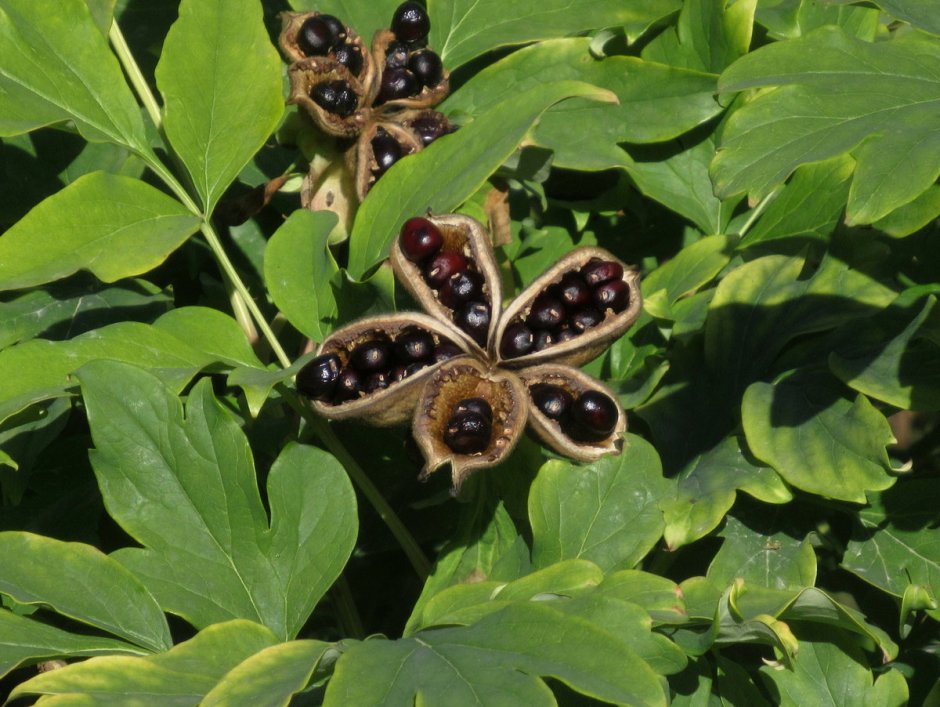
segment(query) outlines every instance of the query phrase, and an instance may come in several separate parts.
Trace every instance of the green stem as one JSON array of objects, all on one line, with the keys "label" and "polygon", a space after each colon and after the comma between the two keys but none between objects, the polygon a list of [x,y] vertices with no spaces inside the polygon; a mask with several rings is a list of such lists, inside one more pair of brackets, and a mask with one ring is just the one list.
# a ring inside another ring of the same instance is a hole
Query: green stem
[{"label": "green stem", "polygon": [[737,234],[742,240],[746,234],[768,206],[778,195],[783,186],[779,186],[765,196],[750,213],[747,220]]},{"label": "green stem", "polygon": [[331,597],[337,612],[337,618],[344,634],[352,638],[361,639],[365,637],[365,630],[361,618],[355,605],[350,587],[344,574],[340,574],[331,589]]},{"label": "green stem", "polygon": [[155,126],[162,135],[163,130],[161,110],[157,101],[139,67],[132,55],[117,21],[113,21],[109,33],[109,38],[116,53],[125,71]]}]

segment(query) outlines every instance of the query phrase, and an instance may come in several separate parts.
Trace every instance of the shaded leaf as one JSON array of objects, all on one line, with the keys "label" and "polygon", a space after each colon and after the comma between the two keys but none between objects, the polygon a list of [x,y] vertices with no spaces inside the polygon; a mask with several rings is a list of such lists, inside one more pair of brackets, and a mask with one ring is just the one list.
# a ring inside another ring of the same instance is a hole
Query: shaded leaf
[{"label": "shaded leaf", "polygon": [[[918,28],[936,35],[940,35],[940,18],[937,13],[935,4],[930,0],[873,0],[873,2],[887,13],[898,19],[908,22]],[[857,0],[829,0],[829,2],[840,3],[857,2]]]},{"label": "shaded leaf", "polygon": [[874,222],[873,226],[883,232],[893,237],[900,238],[916,232],[925,227],[940,216],[940,185],[933,185],[912,201],[896,209],[886,216]]}]

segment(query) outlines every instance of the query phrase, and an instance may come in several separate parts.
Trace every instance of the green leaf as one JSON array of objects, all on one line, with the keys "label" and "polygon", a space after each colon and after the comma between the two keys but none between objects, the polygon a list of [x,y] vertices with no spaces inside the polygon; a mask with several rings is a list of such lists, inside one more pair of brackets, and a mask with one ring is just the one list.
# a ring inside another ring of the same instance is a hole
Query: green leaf
[{"label": "green leaf", "polygon": [[[881,8],[887,13],[898,19],[908,22],[918,28],[936,35],[940,35],[940,19],[936,11],[936,6],[932,0],[873,0],[874,4]],[[840,3],[855,2],[859,0],[828,0],[828,2]]]},{"label": "green leaf", "polygon": [[303,640],[283,643],[266,648],[249,657],[230,671],[199,703],[201,707],[223,707],[231,705],[251,705],[255,707],[265,707],[288,706],[291,697],[306,686],[317,664],[330,645],[321,641]]},{"label": "green leaf", "polygon": [[264,259],[264,279],[274,303],[294,327],[314,341],[322,341],[332,329],[338,310],[334,289],[339,269],[327,247],[329,235],[337,221],[335,214],[326,211],[314,213],[304,209],[298,209],[281,225],[268,242]]},{"label": "green leaf", "polygon": [[701,239],[684,248],[674,257],[653,271],[643,280],[642,286],[645,310],[658,318],[673,319],[672,307],[681,298],[692,293],[712,280],[730,261],[730,251],[734,241],[734,237],[717,235]]},{"label": "green leaf", "polygon": [[723,73],[718,86],[725,93],[772,85],[776,90],[762,92],[733,114],[725,125],[721,147],[712,168],[719,197],[747,192],[754,201],[762,198],[802,164],[821,161],[849,152],[858,162],[849,194],[847,221],[851,224],[871,223],[909,202],[933,185],[940,174],[940,139],[934,129],[940,98],[940,40],[913,38],[869,43],[853,38],[840,29],[826,26],[803,38],[770,44],[744,57]]},{"label": "green leaf", "polygon": [[81,697],[89,699],[93,705],[118,707],[134,704],[157,704],[168,707],[195,707],[208,692],[243,661],[275,644],[277,639],[268,629],[249,621],[237,620],[210,626],[191,639],[176,646],[164,653],[144,658],[118,657],[100,657],[41,674],[17,686],[10,698],[28,695],[59,695],[70,700],[69,704],[87,704]]},{"label": "green leaf", "polygon": [[[289,0],[289,4],[297,11],[318,11],[322,13],[332,14],[337,17],[346,25],[353,28],[362,38],[366,45],[370,45],[375,32],[390,25],[395,9],[401,4],[401,0],[373,0],[367,3],[359,2],[352,0]],[[433,15],[435,9],[432,1],[430,11]]]},{"label": "green leaf", "polygon": [[924,610],[937,610],[940,606],[928,586],[911,584],[906,587],[901,602],[899,624],[899,633],[902,638],[906,638],[909,634],[916,619],[915,613]]},{"label": "green leaf", "polygon": [[790,484],[805,491],[834,499],[862,503],[866,501],[865,491],[886,489],[894,483],[886,447],[894,441],[889,424],[883,415],[862,395],[857,395],[853,401],[843,397],[843,389],[826,374],[796,374],[776,384],[754,383],[745,392],[742,405],[742,421],[748,445],[756,457],[768,463]]},{"label": "green leaf", "polygon": [[597,590],[604,594],[642,607],[652,618],[655,622],[671,624],[684,622],[687,618],[682,592],[676,583],[664,577],[639,570],[623,570],[607,574]]},{"label": "green leaf", "polygon": [[680,5],[679,0],[645,0],[641,3],[624,3],[617,0],[517,0],[511,3],[482,3],[469,0],[431,0],[430,11],[432,22],[430,44],[437,49],[447,67],[453,69],[484,53],[499,47],[522,44],[614,26],[626,26],[632,40],[656,21],[676,11]]},{"label": "green leaf", "polygon": [[604,101],[615,99],[609,92],[581,82],[560,81],[540,85],[519,93],[495,106],[453,135],[443,137],[408,160],[402,160],[391,168],[392,178],[379,180],[358,210],[350,242],[349,273],[358,280],[377,262],[387,255],[389,246],[405,220],[428,209],[441,213],[450,212],[478,190],[485,181],[515,150],[535,121],[552,105],[568,98],[581,97]]},{"label": "green leaf", "polygon": [[281,368],[272,363],[266,368],[239,366],[233,369],[226,380],[228,386],[241,386],[246,392],[247,403],[252,416],[257,416],[262,406],[270,394],[272,389],[278,384],[293,380],[294,377],[304,365],[316,357],[316,351],[311,351],[297,359],[288,368]]},{"label": "green leaf", "polygon": [[85,0],[89,8],[89,10],[95,23],[104,36],[107,37],[112,23],[115,3],[115,0]]},{"label": "green leaf", "polygon": [[166,38],[156,76],[165,104],[164,126],[168,138],[188,170],[206,213],[211,214],[217,201],[277,126],[284,110],[280,59],[269,39],[262,20],[262,6],[253,0],[182,0],[179,16]]},{"label": "green leaf", "polygon": [[934,185],[913,200],[893,211],[886,216],[874,222],[873,226],[883,232],[895,238],[900,238],[914,233],[925,227],[940,216],[940,185]]},{"label": "green leaf", "polygon": [[761,0],[758,4],[756,18],[759,23],[768,29],[768,35],[775,39],[791,39],[799,37],[826,25],[838,25],[848,32],[867,41],[874,41],[880,26],[880,13],[876,8],[835,5],[841,0],[826,0],[822,2],[814,0]]},{"label": "green leaf", "polygon": [[533,133],[533,143],[554,150],[553,165],[567,168],[596,170],[629,164],[630,158],[618,144],[625,141],[645,143],[673,139],[718,114],[722,108],[714,99],[716,76],[646,61],[635,57],[616,56],[598,60],[591,58],[589,38],[571,38],[543,42],[518,51],[481,71],[451,96],[443,106],[443,111],[476,116],[522,91],[557,80],[585,81],[613,92],[619,101],[612,106],[584,100],[569,101],[548,110]]},{"label": "green leaf", "polygon": [[791,180],[770,205],[754,226],[739,243],[740,248],[766,241],[804,235],[826,239],[838,224],[849,193],[849,185],[855,164],[850,157],[843,155],[822,162],[805,165],[797,168]]},{"label": "green leaf", "polygon": [[[861,510],[858,519],[859,527],[847,547],[841,565],[882,590],[901,598],[909,585],[922,585],[935,588],[940,586],[940,543],[936,529],[937,509],[940,505],[940,490],[932,478],[913,478],[904,480],[888,491],[870,495],[870,506]],[[928,611],[935,619],[940,620],[940,611],[935,609]]]},{"label": "green leaf", "polygon": [[84,657],[115,654],[144,654],[148,651],[118,640],[93,636],[85,636],[73,634],[35,620],[17,615],[6,609],[0,609],[0,676],[4,676],[15,668],[41,660],[62,657]]},{"label": "green leaf", "polygon": [[22,288],[53,281],[85,269],[107,283],[149,271],[161,263],[198,228],[198,218],[191,214],[178,202],[139,180],[98,171],[79,179],[39,204],[0,238],[0,290]]},{"label": "green leaf", "polygon": [[0,591],[21,603],[50,605],[57,612],[76,620],[93,626],[153,651],[167,650],[171,644],[169,629],[163,614],[153,597],[135,577],[118,563],[92,546],[78,543],[67,543],[31,533],[9,531],[0,533],[0,566],[4,567],[0,582]]},{"label": "green leaf", "polygon": [[496,704],[555,705],[556,701],[540,676],[553,677],[584,695],[608,702],[624,704],[666,705],[659,679],[629,647],[586,620],[563,613],[542,602],[512,605],[472,626],[425,631],[400,641],[371,640],[353,645],[338,660],[324,700],[325,707],[340,705],[412,705],[416,701],[437,705]]},{"label": "green leaf", "polygon": [[[331,455],[311,447],[289,444],[275,462],[267,478],[267,496],[271,511],[270,525],[259,494],[251,452],[238,424],[215,400],[209,379],[200,380],[189,396],[186,414],[175,394],[152,375],[128,365],[99,361],[84,365],[79,374],[95,447],[90,457],[111,517],[147,549],[122,549],[114,557],[140,577],[165,609],[182,616],[198,627],[233,618],[248,618],[264,624],[283,640],[294,637],[343,567],[355,542],[357,527],[354,493],[342,468]],[[141,505],[152,509],[146,515],[139,512]],[[130,400],[125,391],[137,391]]]},{"label": "green leaf", "polygon": [[533,533],[533,565],[543,567],[567,559],[588,559],[606,571],[633,567],[650,551],[662,535],[664,523],[660,506],[674,494],[674,483],[663,478],[660,460],[654,448],[642,438],[627,434],[623,452],[616,456],[607,456],[589,465],[581,465],[566,461],[550,461],[541,468],[529,494],[529,516]]},{"label": "green leaf", "polygon": [[223,362],[233,366],[249,366],[259,368],[264,368],[248,341],[244,332],[235,320],[230,316],[212,308],[192,306],[174,309],[164,314],[153,323],[154,328],[168,333],[208,356],[213,360]]},{"label": "green leaf", "polygon": [[117,60],[108,47],[84,0],[63,0],[57,3],[54,12],[30,0],[3,0],[0,4],[0,54],[4,59],[0,74],[0,136],[16,135],[70,119],[86,139],[96,142],[116,142],[142,155],[152,155],[137,102],[126,82]]}]

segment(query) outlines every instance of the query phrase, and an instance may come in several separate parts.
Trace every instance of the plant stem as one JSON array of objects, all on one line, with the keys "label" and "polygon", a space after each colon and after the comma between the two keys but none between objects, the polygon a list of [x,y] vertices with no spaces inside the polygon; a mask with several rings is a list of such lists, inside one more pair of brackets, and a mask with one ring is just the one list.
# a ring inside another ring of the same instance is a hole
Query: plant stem
[{"label": "plant stem", "polygon": [[365,630],[360,616],[354,602],[351,590],[345,575],[341,573],[331,589],[331,597],[333,601],[341,628],[346,635],[352,638],[361,639],[365,637]]},{"label": "plant stem", "polygon": [[132,55],[118,24],[116,20],[111,23],[109,38],[117,56],[155,126],[162,135],[163,131],[161,110],[157,101],[139,67]]},{"label": "plant stem", "polygon": [[741,228],[738,233],[739,238],[743,239],[746,234],[768,206],[778,195],[782,188],[782,185],[777,187],[764,197],[754,208],[749,215],[748,218]]}]

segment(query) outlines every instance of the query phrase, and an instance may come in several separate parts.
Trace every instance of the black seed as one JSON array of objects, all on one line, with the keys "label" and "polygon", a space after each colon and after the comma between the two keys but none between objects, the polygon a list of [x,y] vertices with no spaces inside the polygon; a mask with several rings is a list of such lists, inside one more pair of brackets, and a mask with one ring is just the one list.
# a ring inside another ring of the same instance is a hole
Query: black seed
[{"label": "black seed", "polygon": [[437,227],[427,219],[420,217],[414,217],[405,222],[402,227],[399,238],[399,243],[403,253],[408,260],[417,263],[438,252],[443,247],[443,236]]},{"label": "black seed", "polygon": [[571,328],[568,324],[564,324],[553,331],[556,344],[557,343],[561,343],[569,341],[577,337],[580,332]]},{"label": "black seed", "polygon": [[428,360],[434,355],[434,341],[432,336],[429,332],[419,329],[410,329],[399,335],[394,344],[394,350],[397,360],[405,364]]},{"label": "black seed", "polygon": [[602,311],[608,308],[617,313],[621,312],[626,308],[629,301],[629,289],[625,282],[621,280],[613,280],[597,287],[594,291],[594,302]]},{"label": "black seed", "polygon": [[296,377],[296,385],[299,392],[308,397],[318,400],[325,400],[329,398],[335,388],[341,366],[340,358],[334,354],[324,354],[313,359],[301,368]]},{"label": "black seed", "polygon": [[[302,24],[297,37],[297,43],[303,53],[307,56],[325,56],[345,34],[345,30],[337,19],[330,15],[318,15],[308,19]],[[337,23],[340,28],[337,32]]]},{"label": "black seed", "polygon": [[449,126],[445,117],[441,113],[432,112],[420,116],[411,121],[410,126],[412,130],[416,133],[425,147],[441,136],[449,131]]},{"label": "black seed", "polygon": [[408,61],[408,48],[403,42],[393,41],[388,46],[386,52],[385,66],[388,68],[406,68]]},{"label": "black seed", "polygon": [[430,88],[437,86],[441,81],[443,77],[443,66],[440,57],[434,52],[428,49],[424,49],[413,53],[408,60],[408,68],[413,74],[419,83]]},{"label": "black seed", "polygon": [[538,330],[534,336],[534,351],[541,351],[556,343],[553,334],[548,330]]},{"label": "black seed", "polygon": [[594,258],[581,268],[581,273],[589,287],[595,287],[608,281],[621,279],[623,275],[623,267],[618,263],[611,261],[604,261],[598,258]]},{"label": "black seed", "polygon": [[341,370],[337,382],[336,388],[334,392],[333,400],[337,403],[358,398],[362,389],[362,383],[361,376],[353,369],[348,367]]},{"label": "black seed", "polygon": [[388,388],[391,381],[389,374],[382,372],[377,372],[367,376],[364,386],[365,393],[372,393],[376,391]]},{"label": "black seed", "polygon": [[336,39],[337,43],[345,39],[347,35],[346,27],[344,25],[337,17],[327,14],[321,14],[319,17],[323,22],[327,24],[331,32]]},{"label": "black seed", "polygon": [[487,422],[492,422],[493,413],[490,404],[483,398],[476,397],[464,399],[458,402],[454,408],[452,413],[453,417],[468,412],[470,412],[481,415]]},{"label": "black seed", "polygon": [[593,307],[586,307],[571,316],[570,320],[571,328],[579,333],[583,332],[587,329],[599,325],[604,319],[604,315],[597,309]]},{"label": "black seed", "polygon": [[590,303],[592,294],[591,289],[581,275],[575,272],[569,272],[564,275],[556,291],[558,297],[568,310],[574,310],[578,309]]},{"label": "black seed", "polygon": [[405,365],[397,365],[392,368],[389,373],[389,381],[392,383],[400,382],[402,380],[408,375],[407,368]]},{"label": "black seed", "polygon": [[435,363],[439,363],[451,359],[464,353],[457,345],[450,342],[444,341],[439,344],[435,350],[433,358]]},{"label": "black seed", "polygon": [[482,302],[469,302],[454,315],[454,323],[481,346],[485,345],[490,321],[490,313],[489,306]]},{"label": "black seed", "polygon": [[462,304],[478,299],[482,296],[484,280],[479,273],[469,270],[464,270],[451,276],[440,290],[439,295],[441,303],[452,309],[456,309]]},{"label": "black seed", "polygon": [[536,384],[531,387],[531,396],[538,410],[547,417],[560,422],[567,417],[573,401],[572,396],[562,387],[550,384]]},{"label": "black seed", "polygon": [[349,360],[353,368],[362,373],[373,373],[388,370],[391,357],[391,347],[388,341],[372,340],[363,343],[355,347],[350,355]]},{"label": "black seed", "polygon": [[490,422],[480,414],[473,412],[465,412],[451,416],[443,435],[444,442],[451,450],[460,454],[472,454],[484,451],[489,445],[492,432],[492,427]]},{"label": "black seed", "polygon": [[346,117],[354,112],[358,104],[358,97],[346,81],[331,81],[317,84],[310,92],[311,99],[325,110],[341,117]]},{"label": "black seed", "polygon": [[526,324],[533,329],[551,329],[561,324],[564,319],[566,314],[564,306],[560,301],[549,293],[545,292],[537,296],[531,307],[530,312],[526,320]]},{"label": "black seed", "polygon": [[399,40],[409,43],[419,42],[427,37],[430,29],[430,20],[423,6],[416,2],[410,1],[401,4],[394,13],[391,25],[392,31]]},{"label": "black seed", "polygon": [[441,252],[431,257],[425,269],[424,275],[428,285],[433,289],[440,289],[454,275],[465,270],[468,266],[468,260],[462,254],[450,252]]},{"label": "black seed", "polygon": [[521,322],[515,322],[506,327],[503,336],[500,350],[502,355],[507,358],[512,358],[524,355],[533,349],[534,341],[532,331]]},{"label": "black seed", "polygon": [[415,77],[407,68],[386,68],[382,75],[380,90],[376,99],[376,105],[390,101],[405,99],[418,93],[420,87]]},{"label": "black seed", "polygon": [[363,59],[362,54],[358,46],[344,42],[335,49],[334,54],[336,61],[344,66],[355,76],[359,75],[363,66]]},{"label": "black seed", "polygon": [[383,174],[402,157],[402,148],[395,138],[382,128],[378,128],[375,135],[371,141],[371,145],[377,166],[374,172],[377,178]]},{"label": "black seed", "polygon": [[572,418],[575,423],[570,435],[574,438],[582,440],[597,441],[607,438],[615,429],[619,417],[617,405],[609,396],[597,391],[586,391],[579,396],[572,407]]}]

